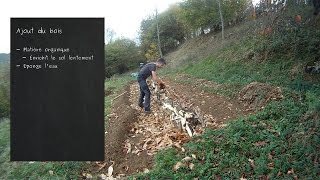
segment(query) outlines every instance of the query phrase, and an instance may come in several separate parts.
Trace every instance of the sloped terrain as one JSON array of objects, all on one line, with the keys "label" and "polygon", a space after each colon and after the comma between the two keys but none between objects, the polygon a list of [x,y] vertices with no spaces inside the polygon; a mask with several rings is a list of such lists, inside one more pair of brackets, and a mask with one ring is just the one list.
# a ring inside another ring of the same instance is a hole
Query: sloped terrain
[{"label": "sloped terrain", "polygon": [[[170,119],[170,112],[164,109],[158,101],[153,91],[151,104],[152,110],[152,114],[145,114],[141,108],[137,106],[137,102],[139,94],[139,88],[138,83],[134,82],[129,85],[122,94],[118,95],[112,104],[112,110],[108,117],[109,121],[106,130],[106,147],[105,161],[93,163],[92,168],[82,172],[84,178],[88,174],[98,177],[102,175],[107,175],[108,167],[113,166],[113,177],[123,177],[140,172],[148,172],[154,166],[154,156],[160,151],[171,147],[183,152],[184,150],[183,145],[192,139],[187,133],[177,128]],[[228,120],[234,119],[246,113],[243,113],[244,107],[235,100],[231,100],[223,97],[205,92],[195,85],[191,86],[176,83],[168,79],[166,79],[167,88],[170,93],[175,95],[176,100],[193,108],[199,108],[206,120],[205,127],[197,127],[195,136],[202,134],[206,128],[222,128]],[[202,80],[202,84],[210,85],[210,82]]]},{"label": "sloped terrain", "polygon": [[[124,176],[133,175],[139,179],[272,179],[315,179],[320,176],[319,164],[320,160],[319,137],[319,88],[319,74],[304,72],[304,66],[319,58],[318,40],[319,31],[314,24],[319,25],[316,18],[311,20],[309,15],[299,26],[292,20],[296,14],[288,14],[278,17],[270,34],[259,34],[259,30],[271,25],[260,21],[254,22],[257,26],[252,31],[246,32],[250,27],[248,23],[227,30],[228,37],[223,41],[219,38],[220,34],[209,34],[192,39],[181,45],[179,49],[167,55],[169,70],[161,72],[167,85],[167,90],[179,103],[194,109],[199,109],[206,118],[206,126],[197,128],[195,137],[191,138],[186,133],[176,128],[170,120],[170,113],[166,112],[153,96],[152,107],[153,113],[146,115],[137,105],[138,87],[137,83],[131,84],[122,98],[127,98],[122,103],[126,104],[125,111],[119,111],[120,104],[114,103],[111,119],[123,116],[130,118],[120,120],[126,122],[126,127],[122,133],[124,137],[118,139],[119,148],[110,160],[114,161],[114,177],[120,174]],[[102,173],[106,174],[111,162],[102,162],[97,165],[95,173]],[[109,128],[116,132],[118,127],[110,124]],[[127,116],[128,112],[134,115]],[[138,157],[140,161],[133,160]]]}]

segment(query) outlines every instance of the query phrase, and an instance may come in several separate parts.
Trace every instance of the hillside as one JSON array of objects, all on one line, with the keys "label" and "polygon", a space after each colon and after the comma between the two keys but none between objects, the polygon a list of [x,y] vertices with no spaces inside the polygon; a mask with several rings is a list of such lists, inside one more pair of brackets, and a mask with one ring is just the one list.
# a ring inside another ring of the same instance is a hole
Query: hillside
[{"label": "hillside", "polygon": [[[106,105],[108,109],[106,142],[108,146],[106,150],[106,160],[95,164],[81,173],[83,177],[105,177],[109,168],[113,168],[113,176],[120,178],[126,177],[140,179],[317,179],[320,174],[319,163],[320,133],[319,129],[320,111],[320,75],[317,71],[306,72],[305,67],[314,65],[319,59],[320,55],[319,47],[320,39],[313,37],[320,37],[320,21],[310,13],[310,8],[285,11],[226,28],[226,38],[222,41],[220,33],[211,33],[188,40],[174,51],[164,56],[170,63],[159,73],[167,85],[166,91],[158,97],[153,89],[152,104],[153,113],[145,115],[136,103],[139,93],[139,87],[126,76],[116,76],[106,81]],[[190,138],[186,131],[179,131],[167,110],[163,108],[167,98],[184,109],[193,110],[205,118],[200,127],[196,125],[194,137]],[[294,21],[298,13],[304,20],[300,22]]]},{"label": "hillside", "polygon": [[[280,15],[269,18],[269,21],[260,20],[245,23],[227,30],[229,37],[222,41],[219,33],[202,36],[186,42],[177,50],[165,56],[170,62],[170,67],[161,73],[174,82],[186,86],[183,91],[188,91],[190,86],[196,86],[212,96],[219,95],[238,102],[254,112],[252,115],[243,116],[228,122],[226,128],[209,128],[201,135],[184,145],[184,151],[174,148],[163,151],[157,155],[155,166],[149,173],[138,175],[140,179],[146,178],[193,179],[223,179],[227,178],[236,179],[316,179],[320,174],[319,163],[320,133],[319,129],[320,111],[320,73],[305,73],[305,67],[319,61],[320,55],[319,47],[320,41],[320,33],[319,29],[320,23],[319,18],[313,16],[307,10],[285,11]],[[298,13],[304,18],[301,23],[294,22],[294,18]],[[272,33],[263,34],[265,27],[272,27]],[[198,94],[198,99],[203,95]]]},{"label": "hillside", "polygon": [[[320,111],[320,74],[316,72],[305,72],[305,67],[314,64],[320,56],[319,47],[320,39],[313,37],[320,37],[320,21],[309,13],[309,8],[298,11],[285,11],[270,17],[262,17],[254,21],[249,21],[226,29],[226,40],[221,40],[221,33],[211,33],[188,40],[178,48],[165,56],[169,63],[160,73],[167,85],[166,91],[157,96],[157,92],[152,90],[152,114],[145,114],[136,104],[139,94],[139,86],[127,76],[116,76],[106,81],[106,106],[108,107],[106,143],[106,161],[95,163],[81,173],[84,178],[91,177],[104,178],[108,172],[108,168],[113,167],[113,177],[122,178],[126,177],[140,179],[317,179],[320,174],[319,163],[320,133],[319,129]],[[181,131],[175,126],[169,111],[163,108],[167,99],[171,100],[182,109],[194,111],[204,117],[200,127],[196,125],[193,138],[189,137],[187,131]],[[305,20],[298,24],[293,20],[298,12]]]}]

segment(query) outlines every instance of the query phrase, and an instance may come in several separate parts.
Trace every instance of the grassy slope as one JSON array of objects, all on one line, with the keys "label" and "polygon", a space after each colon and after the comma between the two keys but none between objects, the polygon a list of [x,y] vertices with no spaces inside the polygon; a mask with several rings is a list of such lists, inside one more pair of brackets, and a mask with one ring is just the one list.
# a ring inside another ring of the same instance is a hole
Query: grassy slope
[{"label": "grassy slope", "polygon": [[[270,104],[263,110],[249,117],[230,122],[227,128],[215,130],[208,130],[202,135],[194,139],[186,145],[186,153],[178,152],[174,149],[168,149],[158,154],[155,168],[150,173],[138,175],[138,179],[148,178],[153,179],[163,178],[182,179],[189,179],[197,177],[201,179],[217,178],[228,179],[238,179],[242,177],[253,179],[261,178],[284,179],[298,178],[303,179],[317,179],[320,175],[320,127],[319,123],[320,119],[320,75],[308,75],[303,72],[303,65],[310,61],[314,60],[315,56],[320,54],[317,46],[320,42],[313,37],[320,37],[320,28],[314,28],[311,23],[300,27],[292,26],[282,32],[276,32],[269,37],[249,36],[233,42],[211,55],[194,63],[185,66],[176,71],[167,71],[172,77],[179,73],[185,73],[198,78],[203,78],[223,84],[222,88],[213,90],[213,92],[234,98],[241,88],[252,81],[258,81],[281,87],[284,91],[285,99],[279,102],[274,102]],[[195,166],[194,170],[184,167],[175,172],[172,167],[183,158],[195,154],[198,158],[191,161]],[[255,54],[256,58],[248,58],[249,51]]]}]

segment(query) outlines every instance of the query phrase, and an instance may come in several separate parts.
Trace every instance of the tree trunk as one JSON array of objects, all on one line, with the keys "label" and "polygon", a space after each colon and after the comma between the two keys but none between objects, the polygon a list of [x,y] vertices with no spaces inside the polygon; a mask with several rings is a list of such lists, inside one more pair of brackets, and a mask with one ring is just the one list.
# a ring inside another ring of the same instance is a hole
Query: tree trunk
[{"label": "tree trunk", "polygon": [[220,16],[222,29],[222,39],[224,39],[224,23],[222,11],[221,7],[221,3],[220,0],[217,0],[219,9]]},{"label": "tree trunk", "polygon": [[251,3],[253,10],[252,14],[253,20],[256,20],[257,15],[256,14],[256,7],[253,2],[253,0],[251,0]]},{"label": "tree trunk", "polygon": [[156,11],[156,16],[157,30],[158,44],[159,54],[162,59],[163,56],[161,48],[160,38],[159,27],[158,17],[157,8]]}]

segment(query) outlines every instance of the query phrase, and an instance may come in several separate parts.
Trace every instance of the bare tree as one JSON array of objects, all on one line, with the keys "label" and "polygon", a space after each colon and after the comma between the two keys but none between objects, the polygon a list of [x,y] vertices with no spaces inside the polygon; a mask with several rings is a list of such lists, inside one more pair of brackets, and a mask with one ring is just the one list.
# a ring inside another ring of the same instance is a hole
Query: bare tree
[{"label": "bare tree", "polygon": [[107,44],[112,43],[114,38],[116,34],[114,30],[110,28],[107,28],[106,31],[106,40]]},{"label": "bare tree", "polygon": [[224,23],[222,11],[221,4],[220,0],[217,0],[219,9],[220,16],[222,29],[222,39],[224,39]]},{"label": "bare tree", "polygon": [[163,56],[161,48],[160,35],[159,28],[158,13],[156,8],[156,18],[157,30],[158,44],[159,53],[160,57],[164,57]]}]

